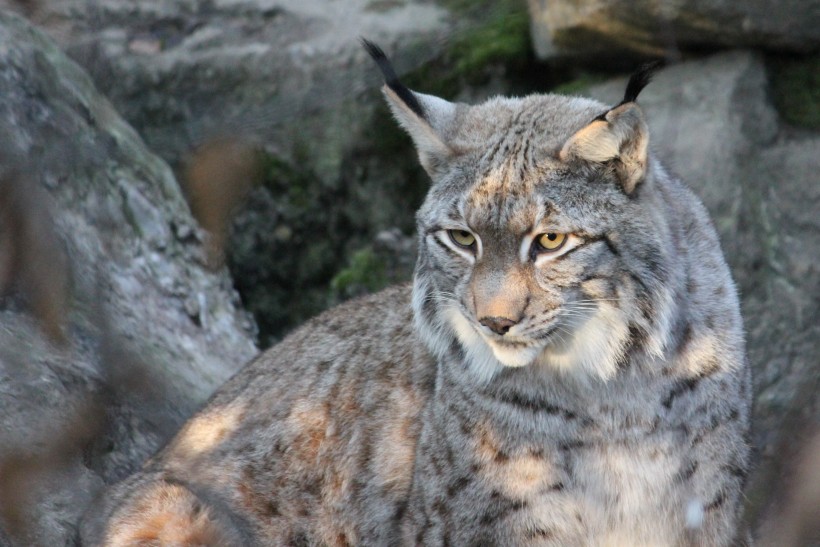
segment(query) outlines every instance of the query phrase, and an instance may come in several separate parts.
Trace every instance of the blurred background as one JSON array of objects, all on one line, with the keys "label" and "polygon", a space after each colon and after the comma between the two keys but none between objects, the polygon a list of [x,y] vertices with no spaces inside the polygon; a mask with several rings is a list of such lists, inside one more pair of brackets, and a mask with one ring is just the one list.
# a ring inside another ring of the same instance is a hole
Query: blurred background
[{"label": "blurred background", "polygon": [[746,520],[762,545],[820,545],[820,143],[820,0],[370,0],[0,0],[0,546],[70,543],[78,517],[104,486],[132,473],[223,382],[253,356],[311,316],[340,301],[410,279],[415,258],[414,213],[429,186],[408,138],[395,126],[380,95],[381,77],[359,44],[360,36],[375,41],[390,55],[408,87],[456,101],[475,102],[491,96],[547,92],[591,96],[611,105],[620,100],[626,76],[646,59],[662,59],[667,65],[642,95],[656,154],[700,195],[712,213],[741,294],[756,392],[754,443],[759,463],[748,485]]}]

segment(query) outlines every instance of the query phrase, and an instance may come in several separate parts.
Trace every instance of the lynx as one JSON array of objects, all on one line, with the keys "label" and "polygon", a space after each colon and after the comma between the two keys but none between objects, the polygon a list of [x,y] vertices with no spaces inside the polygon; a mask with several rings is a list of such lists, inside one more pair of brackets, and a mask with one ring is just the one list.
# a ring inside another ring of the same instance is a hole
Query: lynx
[{"label": "lynx", "polygon": [[749,464],[748,444],[750,373],[746,361],[738,299],[715,232],[700,201],[649,154],[647,125],[636,99],[652,72],[644,68],[630,79],[623,101],[611,108],[592,100],[551,95],[491,99],[474,107],[411,91],[398,78],[381,48],[363,42],[385,76],[384,95],[399,124],[408,132],[433,183],[417,215],[419,255],[413,282],[339,306],[311,320],[232,378],[141,471],[117,486],[84,523],[84,540],[91,545],[500,545],[609,546],[726,545],[735,541],[742,489]]}]

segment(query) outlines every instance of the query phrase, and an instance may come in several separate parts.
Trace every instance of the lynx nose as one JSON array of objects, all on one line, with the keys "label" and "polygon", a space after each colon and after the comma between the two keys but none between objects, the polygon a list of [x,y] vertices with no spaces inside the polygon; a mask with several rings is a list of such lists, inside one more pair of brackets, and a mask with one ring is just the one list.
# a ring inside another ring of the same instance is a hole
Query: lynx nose
[{"label": "lynx nose", "polygon": [[502,336],[508,332],[510,328],[516,324],[517,322],[507,318],[501,317],[486,317],[479,319],[480,324],[484,325],[497,334]]}]

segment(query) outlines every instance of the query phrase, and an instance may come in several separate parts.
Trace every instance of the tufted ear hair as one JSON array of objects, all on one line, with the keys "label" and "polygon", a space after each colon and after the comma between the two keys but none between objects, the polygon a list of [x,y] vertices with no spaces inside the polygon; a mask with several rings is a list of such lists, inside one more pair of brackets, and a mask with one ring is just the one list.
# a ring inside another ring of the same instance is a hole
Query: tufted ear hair
[{"label": "tufted ear hair", "polygon": [[411,137],[416,147],[421,165],[434,178],[443,171],[450,158],[455,155],[454,150],[447,144],[445,135],[455,119],[456,105],[434,96],[413,92],[400,82],[389,60],[381,48],[372,42],[362,38],[363,46],[377,64],[386,80],[382,89],[392,113],[399,123]]},{"label": "tufted ear hair", "polygon": [[565,162],[582,161],[596,163],[612,163],[625,193],[630,194],[645,177],[647,164],[649,139],[647,126],[641,109],[635,102],[639,93],[649,82],[653,73],[659,67],[658,62],[645,65],[630,78],[623,100],[616,106],[596,118],[589,124],[572,135],[565,143],[559,153],[559,158]]}]

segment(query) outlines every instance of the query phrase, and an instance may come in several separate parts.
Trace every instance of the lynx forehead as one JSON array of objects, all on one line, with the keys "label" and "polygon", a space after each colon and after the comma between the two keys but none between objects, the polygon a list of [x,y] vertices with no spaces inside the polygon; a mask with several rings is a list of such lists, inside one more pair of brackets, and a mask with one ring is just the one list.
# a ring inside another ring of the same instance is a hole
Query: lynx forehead
[{"label": "lynx forehead", "polygon": [[224,386],[140,472],[117,486],[85,524],[82,536],[88,545],[496,545],[503,546],[634,545],[732,545],[748,462],[749,377],[736,294],[713,229],[700,202],[648,154],[648,130],[636,99],[652,71],[646,68],[631,78],[622,101],[613,108],[584,99],[539,95],[517,99],[496,98],[473,107],[410,91],[400,83],[383,52],[370,42],[364,44],[386,76],[385,96],[397,120],[408,132],[433,185],[417,215],[419,254],[412,286],[398,286],[323,313],[267,351]]}]

